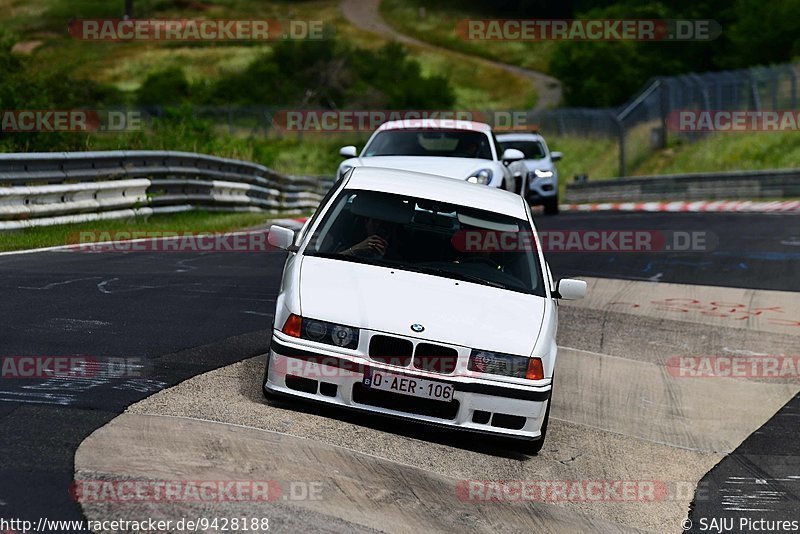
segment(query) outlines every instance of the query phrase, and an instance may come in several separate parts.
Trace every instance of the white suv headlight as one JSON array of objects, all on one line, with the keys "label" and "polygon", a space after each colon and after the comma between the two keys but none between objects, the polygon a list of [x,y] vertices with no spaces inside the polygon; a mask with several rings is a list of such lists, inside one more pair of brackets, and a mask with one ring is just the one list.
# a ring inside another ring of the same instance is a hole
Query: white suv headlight
[{"label": "white suv headlight", "polygon": [[547,170],[535,169],[534,172],[535,176],[539,178],[552,178],[554,174],[552,170]]},{"label": "white suv headlight", "polygon": [[493,176],[493,173],[491,169],[480,169],[468,177],[467,181],[471,183],[475,183],[483,185],[489,184]]}]

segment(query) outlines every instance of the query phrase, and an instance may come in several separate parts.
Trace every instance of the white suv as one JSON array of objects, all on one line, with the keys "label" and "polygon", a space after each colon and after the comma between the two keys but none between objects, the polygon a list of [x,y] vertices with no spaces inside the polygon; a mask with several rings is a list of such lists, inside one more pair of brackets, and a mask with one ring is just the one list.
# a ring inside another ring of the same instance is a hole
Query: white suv
[{"label": "white suv", "polygon": [[533,205],[543,205],[545,214],[558,214],[558,173],[554,163],[562,158],[562,152],[550,152],[543,137],[537,133],[513,133],[497,135],[497,140],[505,150],[515,149],[523,152],[525,169],[522,195]]}]

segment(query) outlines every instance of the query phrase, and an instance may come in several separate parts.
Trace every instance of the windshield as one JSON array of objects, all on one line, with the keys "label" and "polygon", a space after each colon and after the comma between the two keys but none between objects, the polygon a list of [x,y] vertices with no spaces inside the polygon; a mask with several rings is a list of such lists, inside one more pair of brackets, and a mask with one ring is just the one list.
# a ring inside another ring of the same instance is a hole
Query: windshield
[{"label": "windshield", "polygon": [[493,159],[489,138],[485,133],[469,130],[389,130],[378,132],[364,150],[364,157],[383,156],[424,156]]},{"label": "windshield", "polygon": [[453,204],[393,194],[349,189],[340,193],[312,236],[305,251],[306,255],[370,264],[423,273],[526,293],[545,296],[543,281],[531,227],[526,220]]},{"label": "windshield", "polygon": [[546,155],[544,147],[542,143],[538,141],[500,141],[501,145],[503,149],[517,149],[524,153],[525,159],[543,159]]}]

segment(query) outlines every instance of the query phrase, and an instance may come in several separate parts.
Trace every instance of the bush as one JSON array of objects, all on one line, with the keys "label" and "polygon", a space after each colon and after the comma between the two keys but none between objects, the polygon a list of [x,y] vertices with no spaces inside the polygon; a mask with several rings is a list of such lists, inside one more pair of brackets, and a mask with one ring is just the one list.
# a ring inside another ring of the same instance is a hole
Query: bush
[{"label": "bush", "polygon": [[419,63],[408,58],[406,51],[398,44],[390,43],[377,51],[359,49],[334,40],[309,41],[284,41],[276,44],[270,54],[266,53],[253,62],[243,72],[226,76],[198,90],[205,95],[200,101],[208,104],[278,106],[337,108],[357,106],[381,107],[390,109],[413,108],[450,108],[455,101],[455,95],[447,79],[441,76],[423,77]]},{"label": "bush", "polygon": [[142,86],[138,89],[136,99],[138,104],[142,106],[176,106],[188,100],[190,96],[190,85],[182,69],[176,67],[172,67],[164,70],[149,74]]},{"label": "bush", "polygon": [[[110,102],[118,102],[120,97],[116,90],[87,80],[78,79],[66,68],[44,72],[31,68],[29,59],[10,53],[16,39],[0,28],[0,109],[5,110],[92,109]],[[82,150],[85,145],[85,135],[73,133],[57,132],[26,133],[14,132],[0,133],[0,151],[12,151]]]},{"label": "bush", "polygon": [[592,42],[571,41],[559,43],[551,62],[550,73],[562,80],[568,106],[612,106],[624,103],[653,76],[665,76],[753,66],[759,64],[788,61],[800,52],[800,38],[796,30],[797,0],[766,2],[762,0],[737,0],[733,5],[727,0],[657,0],[644,4],[629,0],[605,7],[602,0],[582,1],[584,7],[594,4],[600,6],[580,13],[581,19],[714,19],[722,28],[722,34],[710,41]]}]

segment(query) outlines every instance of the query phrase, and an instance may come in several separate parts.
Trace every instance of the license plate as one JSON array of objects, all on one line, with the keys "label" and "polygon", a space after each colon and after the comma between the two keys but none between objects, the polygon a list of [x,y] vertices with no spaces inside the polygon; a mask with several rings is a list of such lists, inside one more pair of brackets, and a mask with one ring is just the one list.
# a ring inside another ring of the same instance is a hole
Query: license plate
[{"label": "license plate", "polygon": [[454,386],[440,382],[395,374],[373,369],[366,369],[364,377],[363,385],[368,388],[411,396],[448,402],[453,400]]}]

